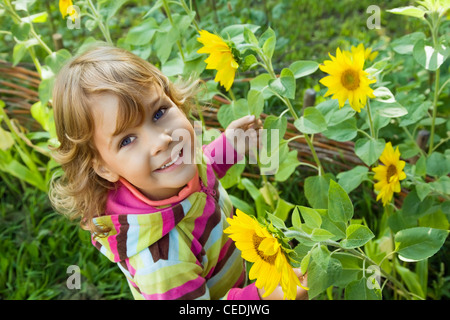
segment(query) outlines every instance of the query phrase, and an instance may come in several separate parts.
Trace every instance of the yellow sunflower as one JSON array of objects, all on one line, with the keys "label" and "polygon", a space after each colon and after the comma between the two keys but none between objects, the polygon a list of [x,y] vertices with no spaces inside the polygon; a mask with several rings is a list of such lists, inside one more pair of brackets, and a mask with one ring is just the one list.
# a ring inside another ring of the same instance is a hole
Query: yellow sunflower
[{"label": "yellow sunflower", "polygon": [[376,82],[376,80],[371,80],[367,77],[368,73],[363,70],[365,59],[365,50],[358,49],[353,53],[344,51],[344,54],[338,47],[335,58],[329,53],[331,60],[324,61],[324,64],[319,66],[322,71],[330,75],[319,81],[329,89],[325,96],[333,95],[333,99],[339,100],[339,108],[343,107],[346,101],[349,100],[349,104],[355,111],[360,112],[362,108],[366,105],[367,97],[374,98],[373,90],[369,85]]},{"label": "yellow sunflower", "polygon": [[[68,12],[67,12],[69,7],[73,6],[73,2],[70,0],[60,0],[59,3],[59,8],[63,18],[64,18],[67,16]],[[72,18],[72,22],[78,16],[76,10],[72,10],[70,17]]]},{"label": "yellow sunflower", "polygon": [[400,180],[406,179],[406,174],[402,171],[405,166],[405,161],[400,160],[400,153],[397,146],[395,152],[390,142],[388,142],[379,160],[384,164],[371,169],[375,172],[374,178],[379,181],[373,186],[378,193],[376,200],[382,199],[383,205],[384,206],[392,199],[394,191],[397,193],[401,191]]},{"label": "yellow sunflower", "polygon": [[358,53],[360,51],[364,52],[364,59],[367,60],[373,61],[378,55],[378,51],[376,51],[372,52],[372,48],[364,48],[364,46],[361,42],[357,47],[353,46],[351,48],[351,53],[354,54]]},{"label": "yellow sunflower", "polygon": [[241,252],[242,257],[246,260],[253,263],[249,273],[249,280],[256,279],[255,286],[260,289],[264,287],[265,291],[263,298],[272,293],[280,283],[284,294],[285,299],[295,299],[298,285],[307,290],[300,282],[297,276],[290,265],[283,249],[278,240],[254,219],[237,209],[235,217],[226,219],[230,225],[224,232],[229,234],[229,237],[235,242],[236,246]]},{"label": "yellow sunflower", "polygon": [[239,66],[234,57],[231,49],[225,41],[220,37],[205,30],[199,30],[200,36],[197,40],[204,46],[196,52],[201,53],[205,53],[210,55],[205,61],[207,65],[205,69],[212,69],[217,70],[215,81],[220,83],[228,91],[233,83],[236,71]]}]

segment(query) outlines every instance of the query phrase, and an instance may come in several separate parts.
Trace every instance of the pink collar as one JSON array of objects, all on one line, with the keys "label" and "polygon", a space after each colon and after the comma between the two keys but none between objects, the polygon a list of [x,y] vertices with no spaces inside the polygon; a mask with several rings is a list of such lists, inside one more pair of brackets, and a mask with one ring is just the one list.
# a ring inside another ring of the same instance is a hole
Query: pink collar
[{"label": "pink collar", "polygon": [[124,178],[120,177],[119,181],[138,199],[147,204],[154,207],[168,205],[174,203],[179,202],[183,200],[193,193],[202,190],[200,185],[198,171],[196,174],[178,194],[171,197],[167,199],[159,200],[152,200],[144,195],[135,187]]}]

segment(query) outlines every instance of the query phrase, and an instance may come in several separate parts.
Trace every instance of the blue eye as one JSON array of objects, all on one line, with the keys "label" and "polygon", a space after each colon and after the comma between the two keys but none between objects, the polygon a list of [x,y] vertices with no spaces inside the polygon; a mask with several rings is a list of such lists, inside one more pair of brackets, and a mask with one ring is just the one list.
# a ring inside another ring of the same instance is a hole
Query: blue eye
[{"label": "blue eye", "polygon": [[154,115],[153,119],[155,120],[155,121],[160,119],[164,114],[165,113],[167,108],[160,108]]},{"label": "blue eye", "polygon": [[120,148],[121,148],[128,145],[134,141],[135,137],[129,136],[125,138],[120,142]]}]

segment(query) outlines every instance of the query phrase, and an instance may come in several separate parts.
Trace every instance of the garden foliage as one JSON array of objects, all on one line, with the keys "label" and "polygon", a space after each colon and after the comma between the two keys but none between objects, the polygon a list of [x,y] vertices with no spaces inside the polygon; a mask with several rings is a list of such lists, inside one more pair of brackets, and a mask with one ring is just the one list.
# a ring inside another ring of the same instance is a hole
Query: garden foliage
[{"label": "garden foliage", "polygon": [[[414,299],[441,298],[445,276],[440,263],[431,264],[433,257],[446,248],[450,215],[450,152],[449,147],[450,29],[448,0],[426,0],[381,12],[392,21],[415,24],[414,32],[377,42],[377,56],[364,61],[365,76],[371,79],[372,94],[367,94],[367,101],[360,110],[354,109],[346,98],[344,103],[326,95],[327,89],[317,81],[328,75],[323,70],[324,61],[336,56],[337,47],[327,47],[330,57],[310,54],[299,57],[290,52],[288,63],[283,61],[281,52],[290,47],[295,40],[264,24],[270,18],[257,9],[253,14],[253,23],[213,24],[201,20],[196,6],[207,1],[154,1],[152,7],[140,10],[141,1],[74,1],[78,11],[66,11],[65,21],[52,3],[42,11],[36,10],[39,6],[32,0],[2,0],[0,6],[2,43],[12,42],[8,59],[14,66],[25,60],[33,63],[40,76],[39,99],[30,109],[31,117],[42,126],[39,131],[29,131],[12,118],[7,105],[0,99],[0,176],[4,184],[1,191],[18,197],[23,189],[36,188],[46,193],[51,176],[59,173],[59,167],[51,157],[48,145],[57,145],[51,105],[51,92],[54,78],[62,64],[90,43],[101,40],[129,50],[153,63],[174,81],[196,77],[204,79],[206,89],[199,98],[199,103],[221,102],[216,117],[223,128],[236,119],[249,114],[264,118],[264,129],[276,129],[280,133],[278,139],[264,138],[263,150],[256,166],[243,163],[234,166],[222,180],[224,187],[229,189],[234,206],[264,224],[289,251],[292,264],[308,274],[309,298],[350,299]],[[205,69],[207,55],[198,52],[203,46],[198,40],[201,29],[218,35],[229,47],[239,67],[232,87],[227,91],[213,80],[217,71]],[[315,138],[320,134],[330,141],[350,142],[360,163],[345,171],[337,172],[317,155]],[[377,201],[377,167],[388,165],[382,156],[388,144],[396,148],[403,165],[398,166],[401,190],[392,191],[387,201]],[[53,50],[39,31],[48,23],[56,19],[63,21],[72,32],[64,41],[78,50]],[[20,252],[29,251],[29,261],[40,256],[41,240],[53,251],[57,246],[52,236],[63,242],[62,236],[36,228],[31,231],[39,235],[28,249],[20,245]],[[5,276],[13,263],[0,257],[0,294],[8,290],[12,280]],[[300,97],[309,85],[315,88],[317,96],[315,105],[302,106]],[[298,152],[290,143],[296,139],[308,146],[310,158],[298,158]],[[49,280],[43,272],[39,275],[47,280],[39,285],[43,298],[53,298],[58,294],[44,289]],[[218,129],[207,129],[199,107],[199,120],[203,121],[205,142],[218,134]],[[351,52],[351,44],[356,49],[359,43],[353,39],[337,43],[342,51]],[[302,182],[301,196],[294,197],[284,186],[297,187],[300,178]],[[277,16],[286,4],[282,1],[271,7],[271,17]],[[140,18],[122,22],[124,8]],[[9,239],[1,244],[1,250],[13,250],[14,242]],[[257,180],[243,176],[245,169],[261,174]],[[270,167],[264,156],[279,158],[277,167]],[[284,138],[290,124],[297,132],[293,138]],[[89,266],[83,272],[86,277],[95,278]],[[2,220],[6,221],[7,205],[2,208]],[[41,298],[25,291],[21,297]],[[418,138],[425,133],[427,139],[423,145]],[[315,34],[323,41],[330,35]],[[43,219],[57,219],[53,213]],[[228,6],[239,5],[230,0]],[[86,36],[86,30],[96,36]],[[363,43],[366,49],[373,43]],[[433,272],[433,284],[429,279]],[[242,13],[252,15],[250,10]]]}]

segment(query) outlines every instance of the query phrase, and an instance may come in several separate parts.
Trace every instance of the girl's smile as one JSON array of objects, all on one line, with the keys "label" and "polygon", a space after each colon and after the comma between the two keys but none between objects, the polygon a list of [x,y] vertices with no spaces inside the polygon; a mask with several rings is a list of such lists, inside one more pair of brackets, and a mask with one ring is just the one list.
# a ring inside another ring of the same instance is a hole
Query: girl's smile
[{"label": "girl's smile", "polygon": [[183,153],[183,150],[181,150],[177,156],[172,160],[171,161],[172,157],[167,160],[161,167],[155,170],[157,172],[168,172],[173,170],[179,167],[179,166],[183,161],[182,157]]},{"label": "girl's smile", "polygon": [[121,177],[133,185],[151,200],[161,200],[176,195],[196,174],[197,168],[194,162],[194,131],[192,125],[181,110],[170,99],[158,85],[153,85],[145,91],[140,102],[145,109],[144,114],[139,119],[141,123],[124,126],[120,117],[122,114],[128,115],[127,110],[122,110],[117,96],[109,92],[96,95],[92,98],[95,127],[94,136],[94,142],[100,157],[94,161],[93,166],[96,173],[103,178],[111,182],[117,182]]}]

